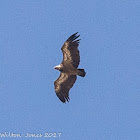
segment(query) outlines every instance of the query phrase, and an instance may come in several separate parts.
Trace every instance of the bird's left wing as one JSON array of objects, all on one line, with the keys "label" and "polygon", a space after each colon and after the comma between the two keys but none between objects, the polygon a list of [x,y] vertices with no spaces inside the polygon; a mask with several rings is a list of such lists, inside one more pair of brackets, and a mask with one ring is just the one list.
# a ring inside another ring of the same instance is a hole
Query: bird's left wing
[{"label": "bird's left wing", "polygon": [[67,39],[61,49],[63,53],[63,60],[62,62],[65,66],[65,63],[69,63],[67,64],[71,65],[76,68],[78,67],[80,60],[79,52],[78,47],[80,39],[76,40],[80,35],[77,36],[77,33],[74,34]]},{"label": "bird's left wing", "polygon": [[61,73],[58,79],[54,82],[55,90],[56,94],[60,100],[64,103],[67,101],[65,100],[69,101],[69,91],[71,87],[72,87],[76,80],[77,76],[75,75],[69,75],[65,73],[61,72]]}]

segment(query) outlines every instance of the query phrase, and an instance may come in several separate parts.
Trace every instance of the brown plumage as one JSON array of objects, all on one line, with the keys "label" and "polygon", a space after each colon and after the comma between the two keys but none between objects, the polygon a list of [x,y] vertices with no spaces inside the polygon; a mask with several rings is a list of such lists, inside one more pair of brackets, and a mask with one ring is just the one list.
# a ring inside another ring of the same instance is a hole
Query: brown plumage
[{"label": "brown plumage", "polygon": [[84,77],[86,73],[85,73],[84,69],[77,69],[80,61],[80,59],[78,47],[80,39],[76,40],[80,35],[77,36],[77,33],[74,34],[68,38],[64,44],[61,49],[63,53],[63,60],[61,64],[55,67],[55,69],[59,70],[61,73],[58,79],[54,82],[56,95],[57,95],[60,100],[64,103],[67,101],[65,100],[69,101],[69,91],[72,87],[74,84],[77,78],[77,75]]}]

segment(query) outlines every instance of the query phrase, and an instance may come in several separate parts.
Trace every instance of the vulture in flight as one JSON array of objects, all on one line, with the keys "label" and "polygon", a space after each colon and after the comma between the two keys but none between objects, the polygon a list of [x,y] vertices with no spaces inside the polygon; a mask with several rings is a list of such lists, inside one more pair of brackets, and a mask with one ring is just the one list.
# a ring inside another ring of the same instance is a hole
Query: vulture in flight
[{"label": "vulture in flight", "polygon": [[60,71],[60,75],[58,79],[54,82],[55,90],[56,94],[60,100],[64,103],[67,101],[69,102],[70,98],[69,97],[69,91],[72,87],[74,84],[77,78],[77,75],[83,77],[84,77],[86,73],[85,73],[84,69],[78,69],[78,67],[80,60],[79,52],[78,47],[80,39],[76,39],[81,35],[77,35],[78,32],[72,35],[66,40],[61,49],[63,53],[63,60],[61,64],[53,68]]}]

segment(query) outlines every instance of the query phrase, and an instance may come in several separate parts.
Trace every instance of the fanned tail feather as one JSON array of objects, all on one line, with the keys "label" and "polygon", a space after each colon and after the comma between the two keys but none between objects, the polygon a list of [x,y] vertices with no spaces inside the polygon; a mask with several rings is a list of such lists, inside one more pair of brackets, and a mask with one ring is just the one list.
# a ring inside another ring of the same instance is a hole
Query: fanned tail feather
[{"label": "fanned tail feather", "polygon": [[85,70],[83,69],[78,69],[78,75],[82,77],[84,77],[86,74]]}]

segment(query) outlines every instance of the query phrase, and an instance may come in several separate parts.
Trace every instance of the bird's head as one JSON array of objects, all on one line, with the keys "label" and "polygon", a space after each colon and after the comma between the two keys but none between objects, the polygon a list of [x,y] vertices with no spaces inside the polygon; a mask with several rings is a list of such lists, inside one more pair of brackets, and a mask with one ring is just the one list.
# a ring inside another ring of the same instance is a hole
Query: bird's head
[{"label": "bird's head", "polygon": [[55,66],[54,69],[61,71],[62,69],[61,63],[60,65]]}]

